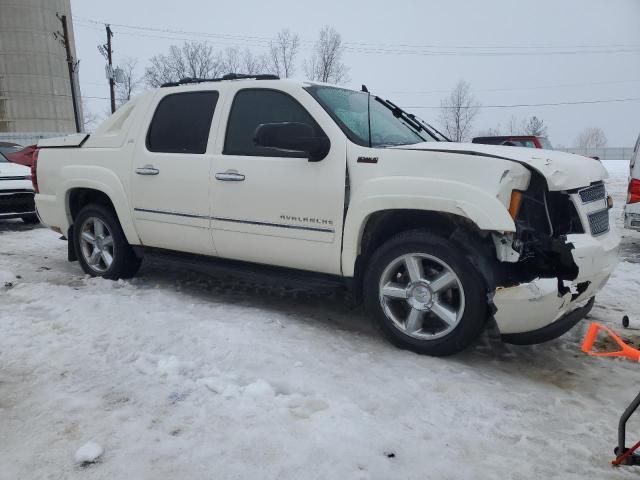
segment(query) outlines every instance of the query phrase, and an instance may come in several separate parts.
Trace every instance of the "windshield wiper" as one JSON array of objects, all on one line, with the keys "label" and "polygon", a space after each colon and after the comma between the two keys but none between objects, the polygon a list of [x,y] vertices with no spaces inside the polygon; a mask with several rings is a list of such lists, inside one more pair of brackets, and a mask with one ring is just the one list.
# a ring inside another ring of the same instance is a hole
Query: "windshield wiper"
[{"label": "windshield wiper", "polygon": [[447,137],[434,127],[419,117],[413,114],[408,114],[412,117],[417,121],[421,123],[424,126],[430,129],[441,137],[444,141],[448,142],[452,142],[452,140]]},{"label": "windshield wiper", "polygon": [[419,132],[423,131],[437,141],[440,141],[437,136],[433,132],[434,129],[429,127],[425,122],[421,122],[415,115],[408,113],[390,101],[376,96],[375,99],[380,103],[392,111],[392,112],[397,118],[401,118],[411,126],[415,130]]},{"label": "windshield wiper", "polygon": [[440,141],[436,135],[438,135],[447,142],[451,142],[451,140],[439,131],[434,127],[415,115],[416,114],[409,113],[403,110],[392,102],[388,100],[386,101],[396,109],[400,110],[402,112],[417,123],[421,125],[426,132],[438,141]]}]

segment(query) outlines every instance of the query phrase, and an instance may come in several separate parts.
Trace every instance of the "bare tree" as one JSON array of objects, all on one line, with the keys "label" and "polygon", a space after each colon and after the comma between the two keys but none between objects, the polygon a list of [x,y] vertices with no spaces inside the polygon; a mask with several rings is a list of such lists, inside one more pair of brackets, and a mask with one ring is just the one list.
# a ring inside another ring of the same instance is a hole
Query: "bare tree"
[{"label": "bare tree", "polygon": [[266,55],[256,55],[248,49],[245,49],[241,58],[242,72],[251,75],[266,73],[268,73],[268,63]]},{"label": "bare tree", "polygon": [[267,60],[266,55],[255,55],[251,50],[247,49],[243,51],[236,47],[228,47],[219,57],[219,62],[223,73],[235,73],[252,75],[268,73]]},{"label": "bare tree", "polygon": [[218,62],[223,73],[223,74],[234,73],[244,73],[241,70],[241,54],[239,48],[235,47],[227,47],[218,57]]},{"label": "bare tree", "polygon": [[284,29],[278,33],[275,39],[270,42],[269,47],[269,66],[272,72],[283,78],[287,78],[293,75],[295,68],[295,61],[299,48],[299,36],[293,33],[288,29]]},{"label": "bare tree", "polygon": [[[102,121],[103,117],[98,114],[93,110],[89,108],[88,103],[85,99],[82,100],[83,120],[83,132],[88,133],[93,133],[97,127]],[[108,115],[112,114],[109,110]]]},{"label": "bare tree", "polygon": [[512,115],[510,118],[508,124],[507,122],[506,133],[509,135],[519,135],[521,132],[521,127],[518,126],[518,120],[516,116]]},{"label": "bare tree", "polygon": [[168,53],[154,56],[150,60],[151,65],[145,69],[145,82],[152,87],[157,87],[168,82],[174,82],[184,78],[210,78],[218,76],[222,71],[219,56],[215,55],[213,48],[205,42],[185,42],[182,47],[171,46]]},{"label": "bare tree", "polygon": [[576,139],[575,143],[578,148],[583,149],[585,153],[607,147],[607,139],[606,135],[602,129],[598,127],[588,127],[581,132]]},{"label": "bare tree", "polygon": [[543,121],[539,119],[535,116],[533,116],[527,121],[523,121],[522,134],[525,135],[533,135],[537,136],[546,137],[547,135],[547,128]]},{"label": "bare tree", "polygon": [[485,130],[480,130],[482,131],[478,132],[478,136],[489,136],[487,137],[496,136],[501,136],[502,132],[500,124],[499,124],[495,127],[490,127]]},{"label": "bare tree", "polygon": [[138,63],[137,59],[126,57],[120,62],[119,67],[123,71],[124,81],[116,84],[116,104],[119,106],[129,101],[131,97],[140,86],[142,82],[142,78],[137,75],[137,67]]},{"label": "bare tree", "polygon": [[333,27],[325,26],[320,32],[319,38],[314,47],[314,51],[308,62],[305,62],[305,72],[309,80],[338,84],[347,82],[349,80],[348,75],[348,69],[342,61],[342,56],[344,51],[341,36]]},{"label": "bare tree", "polygon": [[473,122],[479,111],[480,105],[471,92],[469,83],[461,79],[451,93],[441,101],[441,106],[440,123],[446,134],[452,141],[459,142],[467,140],[471,133]]}]

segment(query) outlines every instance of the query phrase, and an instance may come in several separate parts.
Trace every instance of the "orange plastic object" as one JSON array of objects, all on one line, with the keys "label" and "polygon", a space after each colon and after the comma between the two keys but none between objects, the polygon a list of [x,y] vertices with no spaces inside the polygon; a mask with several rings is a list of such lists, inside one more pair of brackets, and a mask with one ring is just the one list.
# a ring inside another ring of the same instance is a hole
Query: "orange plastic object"
[{"label": "orange plastic object", "polygon": [[[582,345],[581,350],[585,353],[592,356],[611,357],[625,357],[630,360],[640,362],[640,351],[627,345],[618,335],[609,328],[596,322],[592,322],[590,325]],[[609,335],[614,342],[620,347],[620,350],[612,351],[592,351],[597,335],[602,331]]]}]

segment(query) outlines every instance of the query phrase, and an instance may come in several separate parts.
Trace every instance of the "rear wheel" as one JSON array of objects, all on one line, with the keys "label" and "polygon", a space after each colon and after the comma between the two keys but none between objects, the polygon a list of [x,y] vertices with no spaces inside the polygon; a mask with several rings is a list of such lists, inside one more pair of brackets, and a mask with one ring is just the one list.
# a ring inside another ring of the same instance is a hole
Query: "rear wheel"
[{"label": "rear wheel", "polygon": [[110,210],[101,205],[88,205],[79,212],[74,223],[74,242],[79,261],[84,271],[90,275],[103,277],[108,279],[129,278],[136,274],[140,266],[141,261],[128,243],[114,213]]},{"label": "rear wheel", "polygon": [[466,256],[463,249],[449,241],[435,235],[418,231],[398,235],[381,246],[372,257],[364,281],[364,295],[366,307],[385,336],[395,345],[418,353],[439,356],[454,354],[462,350],[479,337],[487,321],[487,306],[486,289],[480,276]]}]

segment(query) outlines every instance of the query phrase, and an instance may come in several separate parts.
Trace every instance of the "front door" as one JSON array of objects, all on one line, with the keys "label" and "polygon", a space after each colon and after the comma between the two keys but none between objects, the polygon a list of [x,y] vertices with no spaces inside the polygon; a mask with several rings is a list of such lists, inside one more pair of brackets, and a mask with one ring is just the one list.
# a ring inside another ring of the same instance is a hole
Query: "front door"
[{"label": "front door", "polygon": [[131,189],[133,201],[133,214],[137,230],[144,245],[166,249],[203,254],[214,255],[215,251],[210,234],[209,201],[209,177],[211,156],[206,153],[211,125],[219,94],[214,91],[196,91],[194,92],[169,94],[162,98],[155,109],[147,134],[137,145],[131,172]]},{"label": "front door", "polygon": [[[345,195],[346,141],[318,104],[300,88],[287,92],[258,88],[245,88],[237,91],[232,102],[227,102],[228,118],[225,135],[218,139],[212,172],[212,232],[218,254],[223,257],[246,260],[261,263],[334,274],[340,274],[340,252]],[[253,135],[259,124],[298,122],[312,126],[316,135],[327,135],[331,143],[330,153],[320,162],[309,162],[306,156],[298,152],[286,152],[253,145]]]}]

